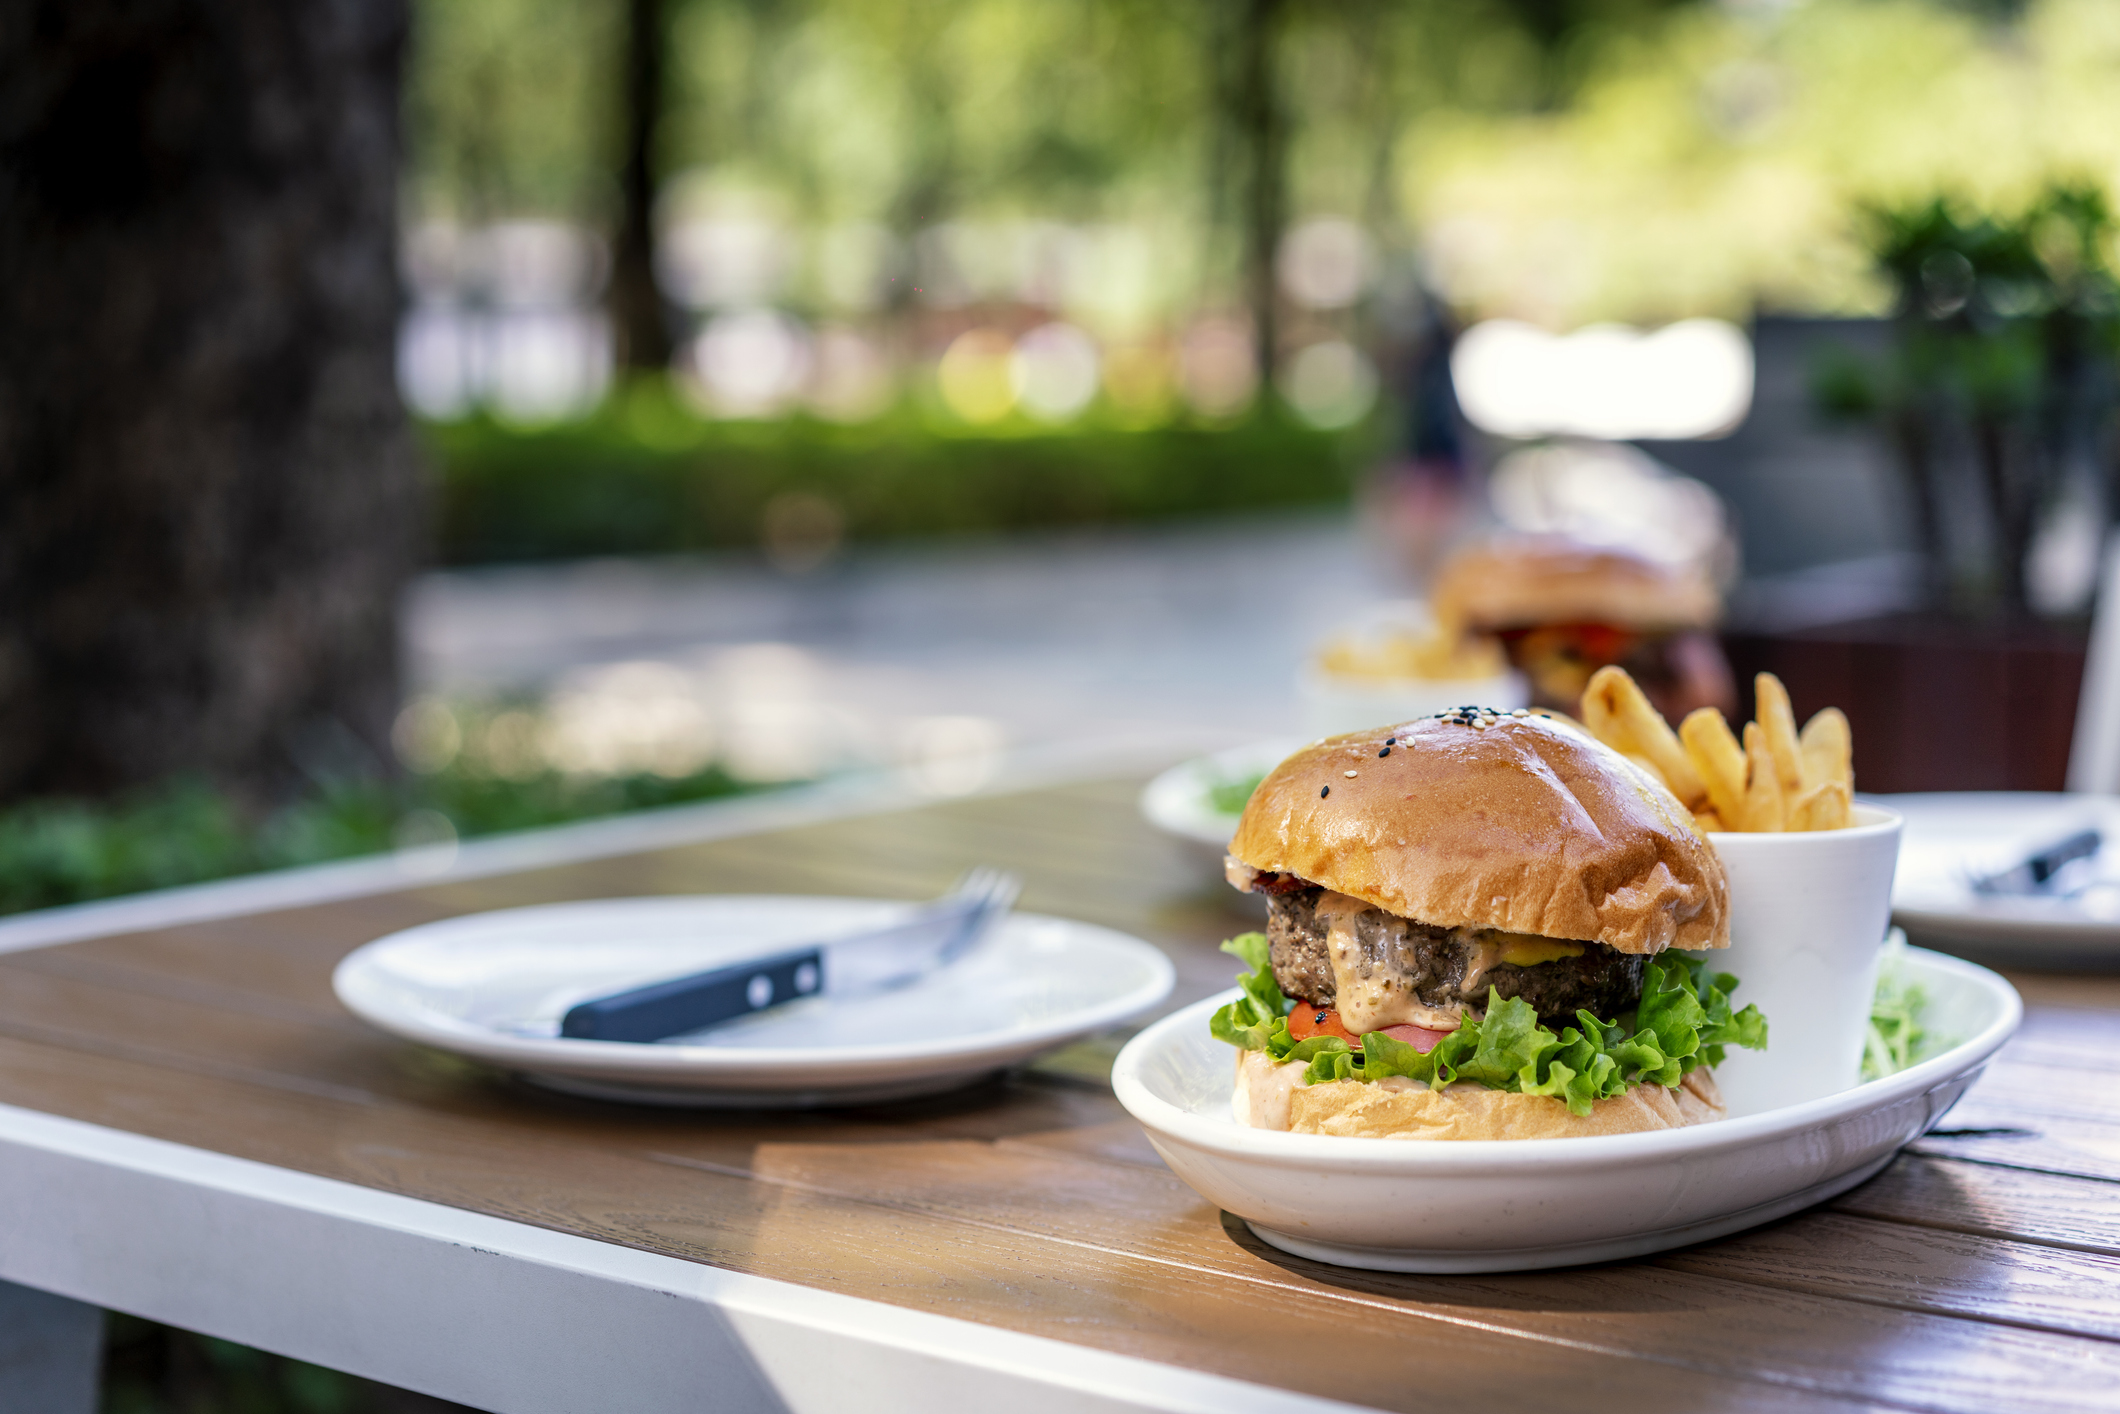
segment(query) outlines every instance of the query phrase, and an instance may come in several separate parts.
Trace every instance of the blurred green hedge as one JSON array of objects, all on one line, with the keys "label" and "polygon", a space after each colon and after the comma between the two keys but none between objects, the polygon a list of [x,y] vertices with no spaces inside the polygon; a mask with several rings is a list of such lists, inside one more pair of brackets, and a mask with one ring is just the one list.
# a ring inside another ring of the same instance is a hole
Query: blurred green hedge
[{"label": "blurred green hedge", "polygon": [[805,418],[755,422],[709,421],[695,416],[659,382],[642,382],[623,390],[587,420],[523,429],[483,415],[427,426],[438,469],[438,554],[448,564],[691,551],[758,544],[775,499],[798,493],[813,520],[820,503],[845,537],[853,540],[1123,523],[1344,501],[1365,430],[1326,433],[1269,412],[1227,428],[1175,426],[1130,430],[1107,426],[1057,431],[1007,424],[1000,430],[952,431],[910,407],[874,422],[847,427]]},{"label": "blurred green hedge", "polygon": [[526,780],[502,780],[455,766],[432,776],[329,780],[259,819],[205,782],[178,780],[115,801],[29,800],[0,807],[0,915],[275,869],[388,852],[402,844],[407,821],[439,817],[449,835],[466,838],[718,798],[748,789],[714,766],[676,779],[647,774],[581,779],[545,770]]}]

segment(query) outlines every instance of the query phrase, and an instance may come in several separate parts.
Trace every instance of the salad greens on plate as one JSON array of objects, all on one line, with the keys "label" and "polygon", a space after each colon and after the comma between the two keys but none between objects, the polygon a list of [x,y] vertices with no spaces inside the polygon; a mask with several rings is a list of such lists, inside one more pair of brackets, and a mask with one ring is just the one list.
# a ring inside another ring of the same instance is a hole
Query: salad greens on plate
[{"label": "salad greens on plate", "polygon": [[1861,1075],[1865,1081],[1882,1078],[1906,1069],[1930,1052],[1930,1032],[1925,1022],[1927,999],[1922,987],[1912,982],[1898,963],[1888,960],[1880,975],[1867,1029]]},{"label": "salad greens on plate", "polygon": [[1241,815],[1250,799],[1264,779],[1266,771],[1219,775],[1209,783],[1207,790],[1208,802],[1217,813],[1233,817]]}]

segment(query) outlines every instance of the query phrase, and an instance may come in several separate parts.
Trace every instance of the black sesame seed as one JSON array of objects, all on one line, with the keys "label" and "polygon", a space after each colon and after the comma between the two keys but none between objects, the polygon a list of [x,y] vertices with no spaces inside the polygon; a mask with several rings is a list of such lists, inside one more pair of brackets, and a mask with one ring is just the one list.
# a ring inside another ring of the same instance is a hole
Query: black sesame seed
[{"label": "black sesame seed", "polygon": [[1330,785],[1321,787],[1320,793],[1320,797],[1323,798],[1329,795]]},{"label": "black sesame seed", "polygon": [[1320,1025],[1324,1024],[1326,1017],[1326,1013],[1322,1011],[1317,1011],[1314,1016],[1314,1020],[1313,1024]]},{"label": "black sesame seed", "polygon": [[1381,749],[1378,754],[1379,758],[1390,756],[1391,749],[1388,745]]}]

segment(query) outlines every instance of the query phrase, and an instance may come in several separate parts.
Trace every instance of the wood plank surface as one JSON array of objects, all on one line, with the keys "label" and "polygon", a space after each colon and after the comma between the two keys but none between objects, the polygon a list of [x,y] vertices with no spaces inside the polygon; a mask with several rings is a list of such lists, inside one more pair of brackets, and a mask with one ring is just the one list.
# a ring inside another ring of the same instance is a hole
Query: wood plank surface
[{"label": "wood plank surface", "polygon": [[371,1031],[338,1008],[328,974],[346,951],[391,929],[467,911],[559,899],[681,892],[773,892],[922,897],[977,861],[1023,871],[1026,907],[1101,922],[1151,939],[1178,965],[1177,1005],[1226,986],[1235,965],[1213,945],[1259,916],[1201,861],[1139,823],[1131,781],[938,804],[920,810],[0,956],[0,1101],[660,1253],[1383,1408],[1416,1409],[1455,1399],[1589,1408],[2084,1409],[2110,1406],[2120,1369],[2120,999],[2046,983],[2072,1004],[2034,1004],[2026,1030],[1936,1134],[1877,1179],[1819,1211],[1658,1259],[1553,1273],[1451,1278],[1353,1273],[1269,1250],[1166,1171],[1104,1083],[1118,1037],[1088,1041],[999,1081],[929,1101],[826,1113],[770,1115],[645,1110],[570,1099]]}]

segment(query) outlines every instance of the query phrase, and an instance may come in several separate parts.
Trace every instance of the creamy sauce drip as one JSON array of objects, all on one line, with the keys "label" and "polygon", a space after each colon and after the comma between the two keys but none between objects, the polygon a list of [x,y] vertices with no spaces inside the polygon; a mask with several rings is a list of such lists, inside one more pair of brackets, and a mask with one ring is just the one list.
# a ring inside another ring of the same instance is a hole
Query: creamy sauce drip
[{"label": "creamy sauce drip", "polygon": [[[1395,959],[1367,956],[1356,933],[1356,919],[1374,906],[1347,895],[1326,890],[1316,905],[1317,916],[1327,924],[1327,952],[1335,983],[1336,1007],[1346,1028],[1358,1034],[1407,1023],[1444,1031],[1456,1029],[1463,1008],[1440,1009],[1423,1004],[1413,992],[1414,978],[1402,970]],[[1484,975],[1498,965],[1529,966],[1583,954],[1584,944],[1492,929],[1460,928],[1455,936],[1473,945],[1474,952],[1460,990],[1474,995]]]},{"label": "creamy sauce drip", "polygon": [[1239,1051],[1231,1106],[1239,1123],[1258,1128],[1285,1131],[1291,1127],[1291,1094],[1302,1084],[1307,1068],[1305,1064],[1292,1062],[1277,1065],[1263,1052]]},{"label": "creamy sauce drip", "polygon": [[1455,1029],[1460,1018],[1459,1010],[1442,1010],[1422,1004],[1413,993],[1411,979],[1389,961],[1366,958],[1356,935],[1355,918],[1373,906],[1357,899],[1327,890],[1317,903],[1317,916],[1328,923],[1327,951],[1335,982],[1335,1004],[1344,1025],[1357,1035],[1405,1023],[1446,1031]]}]

